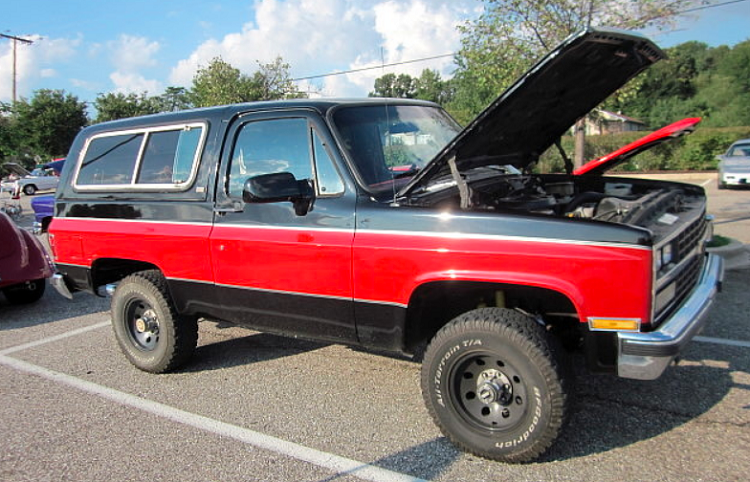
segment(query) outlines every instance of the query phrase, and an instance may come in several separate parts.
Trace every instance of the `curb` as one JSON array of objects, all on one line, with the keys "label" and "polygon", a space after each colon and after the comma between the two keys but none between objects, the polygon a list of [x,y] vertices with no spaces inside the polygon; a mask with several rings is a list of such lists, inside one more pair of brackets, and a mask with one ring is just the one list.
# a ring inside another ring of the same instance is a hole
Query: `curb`
[{"label": "curb", "polygon": [[719,247],[707,248],[707,252],[719,255],[725,260],[725,270],[734,270],[750,268],[750,247],[734,239],[732,239],[728,245]]}]

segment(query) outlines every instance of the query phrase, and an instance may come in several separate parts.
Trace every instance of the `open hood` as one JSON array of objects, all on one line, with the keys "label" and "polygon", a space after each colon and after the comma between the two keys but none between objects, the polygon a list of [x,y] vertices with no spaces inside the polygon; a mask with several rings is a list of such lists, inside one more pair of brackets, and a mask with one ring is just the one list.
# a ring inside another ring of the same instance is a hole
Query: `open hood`
[{"label": "open hood", "polygon": [[7,162],[2,166],[6,171],[17,175],[21,177],[26,177],[30,175],[30,172],[23,167],[19,164],[12,162]]},{"label": "open hood", "polygon": [[695,127],[701,120],[700,118],[686,118],[658,130],[631,143],[609,154],[587,163],[573,172],[574,176],[593,175],[601,175],[605,172],[628,160],[632,157],[667,140],[688,134],[694,131]]},{"label": "open hood", "polygon": [[666,55],[646,37],[615,30],[588,29],[569,37],[540,61],[482,112],[445,147],[399,194],[405,196],[439,178],[452,175],[449,161],[455,157],[455,166],[460,173],[474,168],[489,165],[512,165],[523,170],[532,163],[579,119],[589,112],[636,75]]}]

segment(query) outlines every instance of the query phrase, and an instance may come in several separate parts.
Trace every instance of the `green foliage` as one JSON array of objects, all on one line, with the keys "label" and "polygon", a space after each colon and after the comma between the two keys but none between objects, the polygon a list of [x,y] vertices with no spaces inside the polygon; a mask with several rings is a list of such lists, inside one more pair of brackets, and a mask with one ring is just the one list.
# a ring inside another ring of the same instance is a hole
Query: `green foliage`
[{"label": "green foliage", "polygon": [[161,106],[157,97],[147,97],[145,93],[139,95],[132,93],[128,94],[118,93],[110,93],[106,94],[99,94],[94,102],[97,113],[96,123],[150,114],[159,113]]},{"label": "green foliage", "polygon": [[282,57],[277,57],[273,62],[266,64],[259,63],[259,69],[250,77],[217,56],[206,67],[199,69],[193,79],[193,85],[189,95],[190,100],[195,107],[203,107],[263,100],[272,100],[299,96],[296,86],[291,80],[289,73],[289,64],[283,62]]},{"label": "green foliage", "polygon": [[388,73],[376,79],[374,83],[374,90],[369,93],[369,97],[413,98],[430,101],[443,105],[449,103],[453,96],[454,92],[453,84],[449,81],[444,81],[438,71],[429,69],[425,69],[417,79],[407,74],[400,74]]},{"label": "green foliage", "polygon": [[279,55],[273,62],[264,64],[259,62],[259,70],[254,73],[252,78],[255,90],[255,94],[253,100],[274,100],[288,98],[299,98],[304,96],[293,82],[289,73],[290,65],[284,61]]},{"label": "green foliage", "polygon": [[[456,95],[449,108],[459,119],[472,118],[524,73],[540,58],[567,36],[589,25],[598,25],[626,29],[641,29],[647,27],[663,28],[670,25],[676,15],[690,4],[692,0],[634,0],[627,2],[613,2],[606,0],[592,0],[585,2],[571,2],[567,0],[482,0],[485,5],[484,12],[479,18],[460,27],[462,46],[457,56],[458,70],[456,74]],[[625,98],[633,96],[625,94]]]},{"label": "green foliage", "polygon": [[745,41],[731,48],[724,46],[713,48],[698,42],[687,42],[667,50],[668,59],[657,64],[639,77],[640,85],[637,90],[637,95],[620,104],[617,108],[654,126],[663,125],[683,117],[692,116],[703,117],[703,127],[723,127],[741,125],[750,125],[750,41]]},{"label": "green foliage", "polygon": [[159,112],[173,112],[187,109],[192,107],[189,96],[188,90],[184,87],[170,86],[166,88],[164,93],[156,98],[156,102],[159,108],[158,109]]},{"label": "green foliage", "polygon": [[229,64],[221,59],[221,57],[216,57],[205,67],[199,69],[193,79],[193,84],[190,94],[191,102],[197,107],[203,107],[252,101],[255,94],[251,79]]},{"label": "green foliage", "polygon": [[77,97],[60,90],[43,89],[35,92],[31,100],[22,99],[14,104],[2,106],[5,113],[1,124],[3,128],[0,137],[0,153],[5,159],[10,158],[22,163],[26,168],[32,168],[39,162],[66,155],[73,140],[77,134],[88,122],[85,103],[79,101]]},{"label": "green foliage", "polygon": [[417,80],[407,74],[401,74],[397,75],[392,73],[388,73],[376,79],[374,83],[374,91],[369,93],[370,97],[410,98],[415,98],[417,90]]},{"label": "green foliage", "polygon": [[450,102],[454,94],[454,88],[452,82],[443,80],[440,74],[437,70],[428,69],[424,69],[418,79],[416,79],[416,91],[415,98],[429,101],[437,103],[441,105],[445,105]]}]

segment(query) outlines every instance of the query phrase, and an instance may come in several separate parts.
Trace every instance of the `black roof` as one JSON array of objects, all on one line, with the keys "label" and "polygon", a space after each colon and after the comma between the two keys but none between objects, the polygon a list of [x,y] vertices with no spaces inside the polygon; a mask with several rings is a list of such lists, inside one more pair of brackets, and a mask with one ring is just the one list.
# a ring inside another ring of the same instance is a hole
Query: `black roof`
[{"label": "black roof", "polygon": [[190,109],[179,111],[154,114],[98,123],[85,129],[89,133],[144,127],[165,124],[199,120],[200,119],[230,119],[242,114],[254,112],[294,109],[304,109],[317,111],[324,116],[333,108],[348,105],[385,105],[389,104],[408,105],[428,105],[432,106],[436,105],[430,102],[412,99],[371,97],[363,98],[331,98],[309,99],[295,99],[251,102]]}]

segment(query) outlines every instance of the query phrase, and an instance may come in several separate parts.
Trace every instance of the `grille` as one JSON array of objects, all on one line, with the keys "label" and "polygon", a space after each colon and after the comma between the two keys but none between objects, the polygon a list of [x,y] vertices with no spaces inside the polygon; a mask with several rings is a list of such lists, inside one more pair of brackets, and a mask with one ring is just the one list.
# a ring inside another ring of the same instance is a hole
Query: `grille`
[{"label": "grille", "polygon": [[676,259],[681,260],[685,259],[698,243],[702,243],[705,237],[708,221],[705,215],[701,216],[689,226],[676,238],[675,243],[676,252],[677,256]]},{"label": "grille", "polygon": [[662,323],[675,309],[681,305],[698,282],[704,258],[702,249],[696,252],[696,248],[704,241],[709,222],[705,215],[701,215],[698,219],[688,226],[671,242],[675,251],[675,261],[680,264],[678,272],[671,272],[666,275],[671,278],[669,283],[662,285],[662,289],[675,285],[674,297],[656,315],[655,327]]}]

